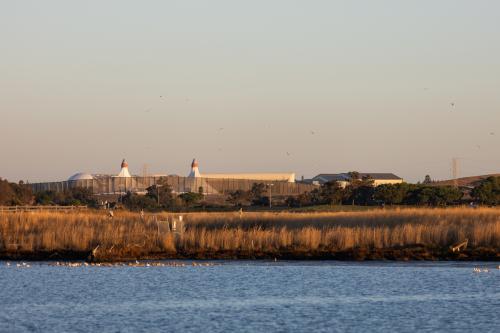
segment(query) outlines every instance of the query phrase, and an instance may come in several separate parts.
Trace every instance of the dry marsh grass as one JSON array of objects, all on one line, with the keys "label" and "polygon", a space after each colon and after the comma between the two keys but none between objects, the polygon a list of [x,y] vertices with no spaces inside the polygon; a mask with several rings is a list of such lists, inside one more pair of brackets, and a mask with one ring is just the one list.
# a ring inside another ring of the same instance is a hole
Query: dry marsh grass
[{"label": "dry marsh grass", "polygon": [[[0,252],[17,252],[28,253],[58,251],[71,251],[82,252],[89,251],[99,245],[101,253],[111,256],[142,256],[153,253],[188,253],[222,251],[266,252],[271,253],[281,251],[340,251],[359,247],[368,248],[387,248],[418,244],[434,247],[445,247],[467,238],[471,247],[484,247],[500,249],[500,209],[492,208],[450,208],[446,209],[410,209],[336,213],[245,213],[241,216],[237,213],[185,213],[186,231],[180,235],[172,235],[161,223],[157,223],[148,215],[144,221],[140,219],[139,214],[127,212],[117,212],[112,220],[103,212],[63,213],[42,212],[38,213],[0,213]],[[173,215],[163,213],[159,219],[165,220]]]}]

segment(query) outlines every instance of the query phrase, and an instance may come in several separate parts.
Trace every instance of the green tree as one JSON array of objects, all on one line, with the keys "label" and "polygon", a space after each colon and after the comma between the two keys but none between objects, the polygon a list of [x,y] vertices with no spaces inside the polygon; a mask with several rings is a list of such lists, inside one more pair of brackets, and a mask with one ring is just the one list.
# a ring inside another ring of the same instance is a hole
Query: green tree
[{"label": "green tree", "polygon": [[249,204],[249,198],[250,196],[248,191],[241,190],[237,190],[230,193],[228,198],[227,201],[239,207]]},{"label": "green tree", "polygon": [[[172,187],[168,184],[166,180],[160,179],[157,184],[151,186],[146,189],[147,193],[146,196],[154,199],[157,203],[157,207],[166,209],[174,207],[176,202],[173,192]],[[158,204],[159,201],[159,206]]]},{"label": "green tree", "polygon": [[61,202],[63,199],[61,194],[54,191],[40,191],[35,194],[35,203],[39,205],[55,205],[59,204],[56,202]]},{"label": "green tree", "polygon": [[424,179],[423,184],[431,184],[433,182],[430,176],[431,175],[426,175]]},{"label": "green tree", "polygon": [[192,206],[195,204],[200,202],[203,198],[204,197],[203,194],[191,192],[187,192],[179,195],[179,196],[187,207]]},{"label": "green tree", "polygon": [[94,197],[90,189],[78,187],[77,188],[73,188],[63,192],[64,198],[63,205],[83,205],[93,207],[97,207],[97,201]]},{"label": "green tree", "polygon": [[333,181],[323,184],[321,187],[320,193],[321,199],[324,203],[332,205],[335,204],[341,204],[344,198],[345,191],[344,190],[337,181]]},{"label": "green tree", "polygon": [[373,186],[369,185],[362,185],[352,190],[351,196],[351,201],[353,204],[364,205],[368,205],[372,203],[373,201],[373,197],[375,189]]},{"label": "green tree", "polygon": [[307,192],[294,196],[289,196],[285,201],[286,205],[289,207],[301,207],[311,205],[312,203],[311,193]]},{"label": "green tree", "polygon": [[392,205],[402,204],[407,196],[410,186],[406,183],[402,183],[400,184],[384,184],[377,186],[374,190],[373,199],[381,201],[385,204]]},{"label": "green tree", "polygon": [[351,171],[347,173],[349,177],[351,182],[356,180],[360,180],[360,173],[356,171]]},{"label": "green tree", "polygon": [[408,195],[406,199],[406,203],[411,204],[417,205],[440,206],[450,205],[452,204],[459,203],[463,195],[462,191],[458,189],[451,186],[437,186],[415,185],[408,193]]},{"label": "green tree", "polygon": [[249,193],[249,199],[253,205],[264,205],[268,204],[268,197],[263,195],[269,191],[264,183],[254,183]]},{"label": "green tree", "polygon": [[154,210],[158,208],[157,201],[153,197],[146,195],[139,195],[129,192],[122,198],[122,202],[128,210]]},{"label": "green tree", "polygon": [[85,205],[83,206],[97,207],[97,200],[93,197],[92,193],[89,189],[76,187],[77,188],[71,188],[61,192],[55,191],[45,191],[39,192],[35,194],[35,202],[40,205],[55,205],[68,206],[72,205],[76,206]]},{"label": "green tree", "polygon": [[494,205],[498,205],[500,202],[500,177],[489,177],[479,182],[481,183],[472,190],[471,195],[476,201],[483,204]]},{"label": "green tree", "polygon": [[353,205],[357,204],[362,205],[366,205],[373,201],[374,187],[374,180],[369,176],[364,176],[360,180],[359,173],[355,172],[349,172],[350,178],[350,182],[347,188],[345,193],[349,195],[349,200]]}]

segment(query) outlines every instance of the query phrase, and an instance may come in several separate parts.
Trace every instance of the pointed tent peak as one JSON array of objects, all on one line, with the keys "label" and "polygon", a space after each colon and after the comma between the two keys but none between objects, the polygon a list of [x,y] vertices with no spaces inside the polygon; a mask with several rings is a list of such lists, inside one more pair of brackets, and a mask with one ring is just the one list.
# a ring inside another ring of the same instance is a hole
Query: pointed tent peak
[{"label": "pointed tent peak", "polygon": [[189,177],[197,177],[195,178],[201,177],[201,175],[198,168],[198,163],[196,159],[193,159],[191,166],[191,170],[188,176]]},{"label": "pointed tent peak", "polygon": [[123,158],[121,165],[121,169],[120,173],[116,176],[114,177],[123,177],[130,178],[131,176],[131,175],[128,169],[128,163]]}]

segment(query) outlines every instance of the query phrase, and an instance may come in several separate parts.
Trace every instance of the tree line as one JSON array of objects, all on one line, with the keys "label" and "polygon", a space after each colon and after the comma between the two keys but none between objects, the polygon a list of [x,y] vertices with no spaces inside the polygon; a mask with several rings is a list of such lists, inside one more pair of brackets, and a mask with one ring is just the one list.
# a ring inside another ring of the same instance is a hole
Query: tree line
[{"label": "tree line", "polygon": [[[405,183],[374,186],[371,178],[358,178],[354,172],[350,181],[345,188],[336,182],[329,182],[312,191],[296,196],[290,196],[280,203],[289,207],[298,207],[318,205],[399,205],[432,206],[445,206],[473,202],[486,205],[500,205],[500,177],[489,177],[481,181],[472,189],[466,192],[470,198],[464,199],[465,192],[461,189],[450,186],[433,186],[427,183],[419,184],[411,184]],[[89,189],[73,188],[62,192],[48,191],[33,193],[30,186],[22,183],[11,183],[0,178],[0,205],[8,206],[37,204],[42,205],[84,205],[97,208],[98,202]],[[167,182],[161,182],[148,188],[144,196],[129,192],[122,196],[119,201],[127,208],[133,210],[145,209],[149,210],[162,209],[180,209],[197,207],[205,208],[214,204],[207,202],[203,192],[203,188],[199,188],[197,192],[191,192],[175,194]],[[269,189],[264,183],[255,183],[249,191],[238,190],[230,193],[225,199],[225,205],[229,204],[235,207],[250,206],[268,206],[270,201],[269,194]]]},{"label": "tree line", "polygon": [[297,207],[324,204],[334,205],[339,204],[366,205],[403,205],[426,206],[443,206],[461,204],[468,202],[473,202],[479,204],[492,205],[496,205],[500,204],[500,177],[489,177],[481,181],[481,182],[469,192],[470,199],[464,200],[465,193],[462,189],[451,186],[432,186],[427,183],[421,184],[410,184],[406,183],[394,184],[385,184],[377,186],[373,186],[373,180],[367,178],[363,179],[353,179],[347,186],[343,187],[336,182],[330,182],[322,185],[319,189],[293,197],[287,199],[288,206]]},{"label": "tree line", "polygon": [[93,207],[97,206],[97,201],[93,196],[90,190],[83,188],[74,188],[68,189],[62,192],[52,191],[45,191],[34,193],[29,185],[24,184],[22,181],[16,184],[0,178],[0,205],[5,206],[39,205],[58,205],[67,206],[72,205],[77,206],[84,205]]}]

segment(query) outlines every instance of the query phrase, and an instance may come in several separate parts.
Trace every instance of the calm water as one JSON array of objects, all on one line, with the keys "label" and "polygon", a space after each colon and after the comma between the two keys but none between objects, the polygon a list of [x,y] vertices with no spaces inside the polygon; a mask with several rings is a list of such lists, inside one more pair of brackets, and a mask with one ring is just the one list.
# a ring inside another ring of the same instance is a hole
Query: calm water
[{"label": "calm water", "polygon": [[[159,332],[175,331],[207,332],[251,332],[348,331],[352,332],[423,331],[459,331],[500,332],[500,272],[494,263],[378,263],[222,261],[220,266],[208,267],[53,267],[43,263],[36,263],[30,268],[7,267],[5,262],[0,262],[0,332]],[[490,273],[473,273],[473,267],[490,267]]]}]

